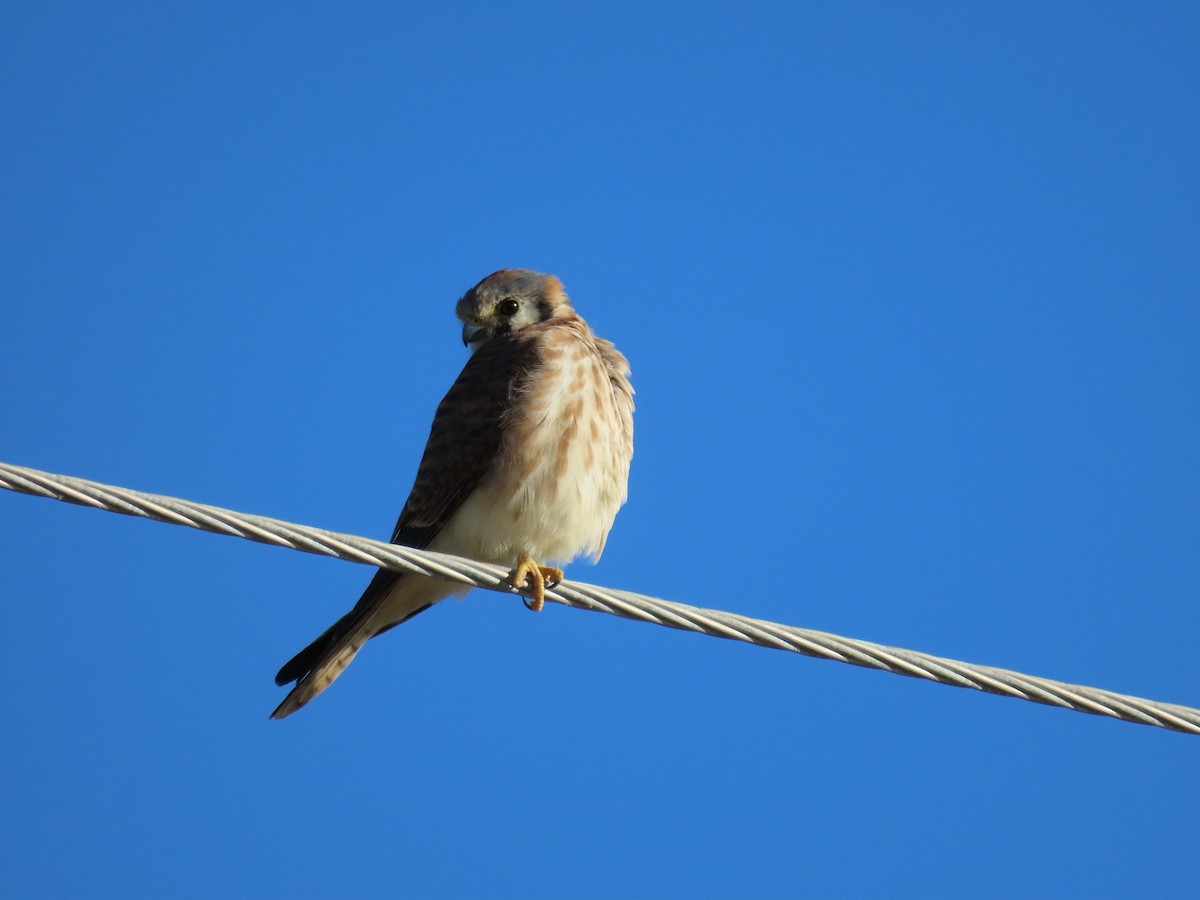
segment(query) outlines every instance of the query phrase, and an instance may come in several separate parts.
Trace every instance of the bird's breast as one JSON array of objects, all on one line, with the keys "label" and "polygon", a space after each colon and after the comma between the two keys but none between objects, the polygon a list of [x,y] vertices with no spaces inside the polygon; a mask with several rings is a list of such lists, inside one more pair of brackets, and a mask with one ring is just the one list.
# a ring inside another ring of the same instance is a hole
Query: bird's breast
[{"label": "bird's breast", "polygon": [[564,562],[585,554],[598,559],[619,508],[625,500],[632,447],[632,406],[629,389],[621,390],[613,383],[613,374],[590,335],[564,329],[550,335],[540,349],[539,362],[516,387],[516,399],[505,415],[501,452],[483,480],[455,515],[444,536],[456,546],[439,547],[507,565],[526,554],[542,562]]}]

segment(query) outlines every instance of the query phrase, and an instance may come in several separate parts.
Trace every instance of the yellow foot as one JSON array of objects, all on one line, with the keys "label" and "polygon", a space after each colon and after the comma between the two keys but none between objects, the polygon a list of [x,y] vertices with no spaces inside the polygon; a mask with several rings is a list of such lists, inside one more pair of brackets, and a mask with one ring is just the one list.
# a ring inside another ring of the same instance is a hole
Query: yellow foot
[{"label": "yellow foot", "polygon": [[524,591],[527,584],[529,589],[527,607],[536,612],[541,611],[544,605],[546,586],[553,587],[562,581],[564,574],[560,568],[542,566],[532,559],[527,557],[520,560],[509,576],[508,581],[517,591]]}]

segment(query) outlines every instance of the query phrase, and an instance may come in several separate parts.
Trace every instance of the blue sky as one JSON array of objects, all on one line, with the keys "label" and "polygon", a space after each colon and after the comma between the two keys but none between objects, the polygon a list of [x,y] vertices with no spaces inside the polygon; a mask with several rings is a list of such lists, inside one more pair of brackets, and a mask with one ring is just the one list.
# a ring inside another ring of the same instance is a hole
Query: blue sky
[{"label": "blue sky", "polygon": [[[409,489],[434,408],[465,360],[452,310],[458,295],[494,268],[523,265],[560,275],[582,314],[630,357],[639,396],[631,492],[600,566],[569,569],[579,579],[1188,705],[1200,705],[1200,433],[1196,405],[1200,376],[1200,13],[1194,4],[1039,3],[578,5],[223,4],[5,4],[0,13],[0,460],[384,538]],[[475,592],[373,642],[331,690],[287,722],[270,722],[276,668],[354,602],[371,572],[352,565],[7,493],[0,495],[2,682],[0,893],[15,896],[921,896],[1127,896],[1194,889],[1200,742],[1188,737],[555,607],[535,617],[513,599]]]}]

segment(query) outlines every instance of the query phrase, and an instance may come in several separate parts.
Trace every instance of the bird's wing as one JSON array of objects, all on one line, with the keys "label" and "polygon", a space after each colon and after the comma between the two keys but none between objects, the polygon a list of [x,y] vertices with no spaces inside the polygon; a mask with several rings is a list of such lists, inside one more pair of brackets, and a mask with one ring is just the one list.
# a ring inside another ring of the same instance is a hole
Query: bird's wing
[{"label": "bird's wing", "polygon": [[539,363],[538,341],[520,333],[507,337],[494,338],[475,352],[438,407],[412,489],[392,535],[391,542],[424,549],[432,541],[485,476],[501,452],[505,421],[527,380],[527,374]]},{"label": "bird's wing", "polygon": [[[510,337],[494,338],[474,353],[438,408],[412,490],[393,532],[392,542],[420,548],[427,546],[481,481],[501,451],[505,417],[524,388],[527,373],[540,362],[536,339],[517,334]],[[282,667],[275,679],[280,686],[294,681],[298,684],[273,713],[274,718],[286,717],[326,688],[350,662],[366,640],[412,618],[452,591],[405,580],[405,574],[380,568],[353,609]]]}]

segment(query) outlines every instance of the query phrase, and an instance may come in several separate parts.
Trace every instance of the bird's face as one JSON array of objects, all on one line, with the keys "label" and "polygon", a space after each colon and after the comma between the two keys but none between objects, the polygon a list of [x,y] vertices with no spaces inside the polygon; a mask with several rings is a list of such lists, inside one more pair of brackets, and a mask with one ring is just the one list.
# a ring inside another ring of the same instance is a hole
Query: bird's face
[{"label": "bird's face", "polygon": [[475,351],[491,338],[511,334],[531,325],[545,321],[570,310],[561,282],[553,276],[522,269],[518,270],[501,270],[488,276],[464,295],[457,303],[456,312],[463,325],[463,343]]}]

